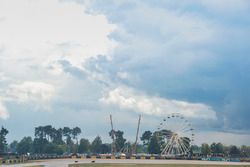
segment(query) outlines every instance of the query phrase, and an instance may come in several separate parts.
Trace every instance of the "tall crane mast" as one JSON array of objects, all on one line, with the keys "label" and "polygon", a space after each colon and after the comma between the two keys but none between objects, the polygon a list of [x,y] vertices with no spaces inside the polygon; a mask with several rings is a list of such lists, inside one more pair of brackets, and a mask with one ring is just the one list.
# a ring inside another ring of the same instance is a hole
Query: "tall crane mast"
[{"label": "tall crane mast", "polygon": [[141,117],[141,115],[139,115],[138,123],[137,128],[136,135],[136,139],[132,149],[132,154],[136,154],[137,152],[137,145],[139,132]]},{"label": "tall crane mast", "polygon": [[115,155],[116,151],[115,138],[115,132],[113,126],[112,115],[110,115],[111,130],[111,136],[112,140],[111,151],[112,155]]}]

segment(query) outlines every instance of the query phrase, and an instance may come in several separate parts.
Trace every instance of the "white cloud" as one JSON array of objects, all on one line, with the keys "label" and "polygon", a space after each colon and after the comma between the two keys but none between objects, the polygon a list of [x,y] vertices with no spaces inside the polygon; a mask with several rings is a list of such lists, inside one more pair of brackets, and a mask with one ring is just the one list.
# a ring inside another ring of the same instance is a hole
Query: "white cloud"
[{"label": "white cloud", "polygon": [[11,84],[6,92],[7,101],[8,100],[13,100],[22,103],[31,103],[35,101],[36,102],[46,102],[50,100],[53,96],[55,94],[55,90],[54,86],[51,85],[46,83],[40,82],[33,82],[27,81],[20,84]]},{"label": "white cloud", "polygon": [[181,101],[168,99],[157,97],[151,97],[140,93],[130,88],[126,87],[119,87],[115,89],[110,91],[107,96],[104,97],[99,100],[104,103],[109,105],[111,104],[116,105],[122,108],[127,109],[146,114],[159,116],[166,115],[177,112],[189,118],[208,119],[216,119],[216,114],[214,110],[209,106],[205,104],[199,103],[190,103],[185,101]]},{"label": "white cloud", "polygon": [[109,33],[114,30],[115,26],[109,23],[104,15],[94,15],[86,14],[85,11],[84,6],[73,2],[63,3],[56,0],[38,0],[34,1],[26,0],[22,1],[6,0],[2,0],[0,3],[0,18],[5,18],[0,23],[0,44],[4,49],[4,56],[0,59],[2,68],[7,69],[7,66],[16,64],[16,68],[27,68],[28,65],[32,66],[36,65],[40,66],[45,65],[53,61],[60,59],[65,59],[75,66],[82,67],[83,62],[90,57],[100,54],[108,54],[116,44],[108,38]]},{"label": "white cloud", "polygon": [[117,76],[121,79],[128,79],[129,78],[129,74],[126,72],[117,72]]},{"label": "white cloud", "polygon": [[8,80],[8,77],[2,72],[0,72],[0,82]]},{"label": "white cloud", "polygon": [[1,101],[0,99],[0,118],[5,119],[7,119],[9,116],[9,114],[6,108],[2,102]]}]

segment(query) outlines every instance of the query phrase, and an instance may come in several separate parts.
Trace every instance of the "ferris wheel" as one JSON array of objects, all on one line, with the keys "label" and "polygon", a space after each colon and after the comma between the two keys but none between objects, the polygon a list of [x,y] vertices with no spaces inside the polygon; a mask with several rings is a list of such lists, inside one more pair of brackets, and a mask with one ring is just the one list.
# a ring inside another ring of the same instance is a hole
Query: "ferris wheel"
[{"label": "ferris wheel", "polygon": [[157,136],[158,136],[161,147],[161,155],[164,156],[177,156],[175,155],[183,156],[188,155],[190,151],[191,146],[194,140],[194,130],[191,123],[182,115],[178,113],[173,113],[162,120],[158,127]]}]

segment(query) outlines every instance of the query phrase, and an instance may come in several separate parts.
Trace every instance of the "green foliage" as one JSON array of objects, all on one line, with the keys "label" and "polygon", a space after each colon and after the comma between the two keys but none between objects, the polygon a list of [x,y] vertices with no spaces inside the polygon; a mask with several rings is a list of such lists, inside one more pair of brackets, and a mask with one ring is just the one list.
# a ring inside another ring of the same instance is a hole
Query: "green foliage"
[{"label": "green foliage", "polygon": [[17,148],[17,152],[20,154],[24,154],[31,153],[32,149],[32,146],[33,142],[31,137],[25,137],[18,143]]},{"label": "green foliage", "polygon": [[3,127],[2,127],[0,131],[0,153],[6,152],[5,151],[7,146],[6,135],[9,133],[8,130]]},{"label": "green foliage", "polygon": [[211,150],[209,145],[207,143],[203,143],[201,147],[201,153],[205,156],[206,156],[211,154]]},{"label": "green foliage", "polygon": [[231,157],[239,157],[240,155],[240,151],[238,147],[234,145],[232,145],[229,150],[229,153]]},{"label": "green foliage", "polygon": [[[81,129],[78,127],[72,128],[67,127],[56,129],[50,125],[45,125],[47,126],[40,126],[35,128],[35,137],[33,145],[35,154],[36,153],[54,153],[61,154],[64,152],[77,152],[77,142],[78,144],[77,136],[81,133]],[[72,139],[76,139],[76,144],[74,143]]]},{"label": "green foliage", "polygon": [[222,143],[217,143],[216,146],[216,153],[222,154],[223,152],[224,154],[224,147]]},{"label": "green foliage", "polygon": [[97,136],[93,141],[91,145],[91,149],[92,153],[101,153],[101,149],[102,141],[100,136]]},{"label": "green foliage", "polygon": [[64,153],[65,151],[66,153],[67,146],[65,145],[59,145],[52,143],[47,143],[44,148],[44,153],[51,154],[56,154],[60,155]]},{"label": "green foliage", "polygon": [[159,142],[160,142],[158,137],[157,136],[156,132],[151,138],[148,145],[148,152],[151,154],[160,154],[160,146]]},{"label": "green foliage", "polygon": [[241,157],[250,157],[250,146],[242,145],[240,149],[241,155]]},{"label": "green foliage", "polygon": [[126,140],[123,136],[124,132],[119,130],[115,131],[115,130],[111,131],[110,130],[109,134],[112,139],[114,138],[115,140],[115,146],[117,151],[122,151],[120,150],[124,149],[125,144],[126,142]]},{"label": "green foliage", "polygon": [[152,136],[152,132],[150,131],[145,131],[140,138],[144,145],[148,145],[149,142]]},{"label": "green foliage", "polygon": [[124,132],[119,130],[117,131],[115,131],[115,135],[116,139],[115,137],[116,148],[117,150],[121,150],[124,146],[126,141],[126,138],[125,140],[123,136]]},{"label": "green foliage", "polygon": [[224,154],[224,148],[223,144],[219,143],[212,143],[210,146],[211,152],[213,155]]},{"label": "green foliage", "polygon": [[71,142],[71,140],[72,136],[71,138],[72,130],[68,127],[64,127],[63,130],[63,134],[66,138],[66,143],[68,146]]},{"label": "green foliage", "polygon": [[33,149],[34,153],[45,153],[45,150],[46,146],[49,142],[48,143],[47,139],[41,138],[35,138],[33,142]]},{"label": "green foliage", "polygon": [[196,145],[192,145],[191,148],[190,152],[191,150],[191,154],[201,154],[201,147],[200,147]]},{"label": "green foliage", "polygon": [[17,152],[18,141],[14,140],[9,146],[10,152],[14,152],[13,153]]},{"label": "green foliage", "polygon": [[52,138],[52,143],[60,145],[64,144],[62,137],[63,137],[63,130],[60,128],[57,130],[53,128],[53,133],[51,134]]},{"label": "green foliage", "polygon": [[81,133],[81,129],[78,127],[76,127],[72,129],[72,133],[73,139],[77,139],[77,136]]},{"label": "green foliage", "polygon": [[100,153],[102,154],[106,154],[111,152],[111,148],[110,150],[111,146],[110,144],[102,144],[100,147]]},{"label": "green foliage", "polygon": [[84,138],[80,140],[80,143],[78,148],[78,152],[81,153],[88,153],[90,150],[90,143],[88,139],[84,139]]},{"label": "green foliage", "polygon": [[216,143],[212,143],[210,146],[211,153],[215,154],[216,152]]}]

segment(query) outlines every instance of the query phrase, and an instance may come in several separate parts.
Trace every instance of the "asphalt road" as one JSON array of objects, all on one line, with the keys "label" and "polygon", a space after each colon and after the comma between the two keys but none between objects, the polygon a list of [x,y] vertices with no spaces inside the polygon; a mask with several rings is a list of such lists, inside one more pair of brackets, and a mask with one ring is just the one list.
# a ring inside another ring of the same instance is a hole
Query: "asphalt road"
[{"label": "asphalt road", "polygon": [[[244,165],[250,165],[250,163],[240,162],[229,162],[209,161],[204,161],[184,160],[138,160],[140,159],[133,160],[129,159],[121,160],[115,159],[117,160],[107,159],[98,159],[94,161],[96,162],[94,163],[125,163],[134,164],[132,163],[139,164],[194,164],[213,165],[237,165],[235,166]],[[76,163],[91,163],[91,159],[55,159],[51,160],[46,160],[33,162],[24,164],[6,165],[2,165],[2,167],[25,167],[35,165],[45,165],[45,167],[68,167],[68,164],[74,164],[76,160],[77,161],[79,161]]]}]

